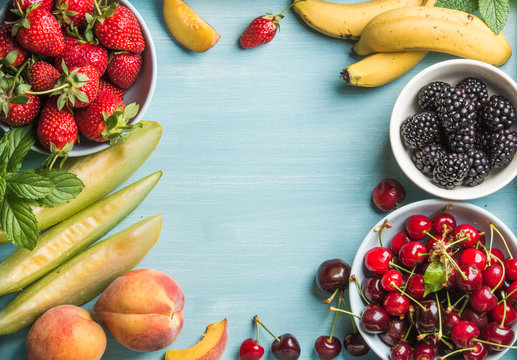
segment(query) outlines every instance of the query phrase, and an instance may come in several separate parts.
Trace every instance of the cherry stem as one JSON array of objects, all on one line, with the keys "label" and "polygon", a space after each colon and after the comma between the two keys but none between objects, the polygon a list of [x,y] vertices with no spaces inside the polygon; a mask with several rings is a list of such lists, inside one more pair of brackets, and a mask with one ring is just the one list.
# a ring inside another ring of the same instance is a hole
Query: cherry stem
[{"label": "cherry stem", "polygon": [[493,231],[494,229],[499,236],[500,236],[507,251],[509,255],[510,259],[513,259],[513,256],[503,235],[501,233],[495,226],[494,224],[490,224],[491,234],[491,238],[493,235],[492,229]]},{"label": "cherry stem", "polygon": [[436,337],[439,340],[441,340],[442,336],[442,319],[441,308],[441,304],[438,297],[438,293],[435,293],[436,300],[437,304],[438,311],[439,325],[439,331]]},{"label": "cherry stem", "polygon": [[460,318],[467,305],[470,299],[469,296],[466,296],[465,301],[464,301],[462,306],[459,312],[458,313],[459,317],[460,315]]},{"label": "cherry stem", "polygon": [[498,347],[500,347],[512,349],[517,349],[517,346],[512,346],[508,345],[500,344],[495,343],[484,340],[478,339],[479,338],[474,338],[473,341],[474,341],[490,345]]},{"label": "cherry stem", "polygon": [[429,311],[424,306],[415,299],[409,295],[403,290],[394,283],[396,282],[391,282],[391,285],[397,289],[400,293],[407,297],[415,303],[425,311]]},{"label": "cherry stem", "polygon": [[335,311],[344,313],[349,315],[352,316],[356,317],[360,319],[363,317],[358,315],[357,315],[349,311],[348,311],[331,306],[329,309],[331,311]]},{"label": "cherry stem", "polygon": [[447,248],[462,242],[468,239],[470,239],[470,235],[468,235],[464,237],[451,243],[449,243],[447,244]]},{"label": "cherry stem", "polygon": [[455,347],[452,344],[447,341],[443,339],[443,337],[439,340],[442,342],[450,349],[452,350]]},{"label": "cherry stem", "polygon": [[467,280],[467,276],[465,274],[460,268],[458,265],[450,255],[446,252],[442,253],[447,257],[449,261],[458,272],[459,273],[460,273],[464,280]]},{"label": "cherry stem", "polygon": [[452,309],[450,297],[449,291],[446,291],[447,303],[448,307],[447,305],[447,308],[450,313],[449,309]]},{"label": "cherry stem", "polygon": [[[342,293],[341,296],[344,303],[345,308],[347,311],[351,311],[351,310],[348,305],[345,298],[344,297]],[[355,334],[358,330],[356,326],[352,316],[350,316],[351,321],[353,326],[354,332]]]},{"label": "cherry stem", "polygon": [[276,16],[281,15],[290,8],[296,4],[300,2],[306,1],[304,0],[299,0],[295,1],[287,7],[281,12]]},{"label": "cherry stem", "polygon": [[491,252],[489,252],[487,248],[479,241],[478,242],[475,248],[478,248],[478,246],[481,246],[484,250],[487,260],[487,264],[485,268],[485,269],[492,264],[491,258],[492,258]]},{"label": "cherry stem", "polygon": [[262,326],[277,342],[280,342],[280,339],[271,332],[263,323],[257,315],[254,316],[254,321]]},{"label": "cherry stem", "polygon": [[405,272],[409,274],[410,274],[412,273],[408,270],[390,261],[389,264],[389,265],[393,266],[393,267]]},{"label": "cherry stem", "polygon": [[411,321],[407,331],[406,332],[406,333],[402,341],[406,341],[408,336],[409,336],[410,331],[411,331],[413,326],[413,322]]},{"label": "cherry stem", "polygon": [[425,234],[436,241],[441,241],[438,239],[432,234],[427,231],[422,232]]},{"label": "cherry stem", "polygon": [[385,219],[383,223],[384,224],[374,227],[374,231],[379,233],[378,237],[379,239],[380,247],[384,247],[382,241],[382,233],[385,228],[391,228],[392,226],[393,225],[389,224],[388,219]]},{"label": "cherry stem", "polygon": [[505,272],[506,272],[504,264],[498,257],[490,253],[490,257],[493,258],[499,262],[502,268],[503,273],[498,283],[497,284],[490,292],[493,294],[495,291],[497,289],[502,285],[504,281],[506,276]]},{"label": "cherry stem", "polygon": [[503,327],[505,323],[507,311],[506,302],[506,298],[504,296],[505,294],[503,290],[502,294],[503,298],[503,307],[504,305],[502,321],[501,322],[500,327]]},{"label": "cherry stem", "polygon": [[323,303],[328,304],[332,302],[337,294],[339,290],[340,289],[336,289],[331,296],[327,299],[323,301]]},{"label": "cherry stem", "polygon": [[259,327],[257,321],[254,321],[256,326],[256,343],[258,346],[259,342]]},{"label": "cherry stem", "polygon": [[444,212],[446,212],[452,210],[453,206],[449,204],[450,205],[447,205],[443,208],[439,210],[430,216],[429,219],[432,220],[438,215]]},{"label": "cherry stem", "polygon": [[455,309],[458,304],[466,297],[466,294],[465,294],[457,300],[452,306],[453,309]]},{"label": "cherry stem", "polygon": [[368,306],[369,305],[371,304],[365,296],[360,285],[356,276],[355,275],[351,275],[349,278],[350,281],[354,281],[359,292],[360,292],[361,296]]},{"label": "cherry stem", "polygon": [[511,296],[516,292],[517,292],[517,287],[510,292],[505,295],[502,300],[499,301],[498,304],[502,303],[504,299],[505,300],[507,299]]},{"label": "cherry stem", "polygon": [[28,91],[23,92],[27,94],[38,95],[43,95],[52,93],[60,90],[65,89],[71,86],[69,83],[66,83],[60,86],[59,87],[44,91],[36,92]]},{"label": "cherry stem", "polygon": [[475,347],[470,347],[468,348],[464,348],[453,351],[443,356],[440,356],[436,359],[441,360],[442,360],[450,356],[461,352],[470,351],[474,351],[478,349]]},{"label": "cherry stem", "polygon": [[415,265],[412,269],[410,274],[407,279],[405,285],[404,283],[403,290],[405,291],[408,285],[408,283],[411,278],[414,274],[414,272],[416,268],[416,267]]}]

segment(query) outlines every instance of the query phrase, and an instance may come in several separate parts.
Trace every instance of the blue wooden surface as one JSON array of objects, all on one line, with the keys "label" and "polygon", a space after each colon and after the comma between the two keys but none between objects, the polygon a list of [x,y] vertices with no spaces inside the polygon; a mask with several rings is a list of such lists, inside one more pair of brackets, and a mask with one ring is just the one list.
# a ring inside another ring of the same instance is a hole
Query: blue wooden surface
[{"label": "blue wooden surface", "polygon": [[[290,1],[216,0],[212,1],[190,0],[189,4],[220,32],[222,39],[206,54],[191,53],[181,48],[169,34],[161,17],[161,0],[133,0],[152,32],[157,50],[160,73],[155,98],[145,118],[162,123],[164,134],[158,149],[129,181],[133,181],[160,168],[165,176],[145,202],[111,233],[156,213],[164,213],[164,225],[159,242],[138,267],[165,271],[181,284],[186,298],[184,331],[170,349],[191,346],[198,340],[208,324],[226,317],[229,321],[229,343],[223,359],[238,359],[238,349],[242,340],[255,334],[251,318],[258,313],[278,335],[289,331],[296,335],[302,346],[302,359],[316,359],[313,349],[314,339],[330,331],[332,316],[322,302],[323,296],[312,286],[315,272],[321,261],[337,257],[351,261],[364,235],[383,215],[373,209],[370,202],[371,190],[380,179],[390,177],[397,179],[407,188],[407,203],[430,197],[413,185],[400,171],[389,149],[388,127],[391,110],[398,93],[410,77],[425,67],[451,56],[431,54],[405,77],[378,89],[349,88],[339,77],[340,70],[358,57],[350,54],[350,43],[323,36],[307,28],[290,11],[282,22],[282,30],[270,45],[245,51],[237,46],[238,37],[251,19],[263,13],[266,7],[280,12]],[[516,185],[514,181],[494,195],[472,202],[492,212],[513,229],[517,229]],[[0,360],[23,359],[26,331],[0,338]],[[128,351],[108,335],[108,347],[103,359],[162,359],[166,351],[144,354]],[[517,10],[514,5],[505,33],[513,46],[517,46],[516,29]],[[515,78],[517,61],[515,55],[502,69]],[[336,332],[341,339],[351,329],[344,316]],[[267,349],[272,339],[264,332],[260,342],[267,348],[265,359],[274,359]],[[0,259],[5,258],[15,247],[3,244],[0,248]],[[33,153],[26,166],[37,166],[43,157]],[[0,306],[5,305],[13,296],[0,297]],[[94,301],[84,306],[91,311]],[[372,353],[366,359],[377,358]]]}]

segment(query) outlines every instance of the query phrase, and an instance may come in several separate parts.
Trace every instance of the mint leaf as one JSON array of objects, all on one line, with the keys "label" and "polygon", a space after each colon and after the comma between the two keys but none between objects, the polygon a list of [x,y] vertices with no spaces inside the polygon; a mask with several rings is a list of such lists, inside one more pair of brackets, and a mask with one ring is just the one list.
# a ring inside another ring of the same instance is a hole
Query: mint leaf
[{"label": "mint leaf", "polygon": [[3,199],[5,195],[6,191],[6,182],[4,178],[0,178],[0,199]]},{"label": "mint leaf", "polygon": [[75,198],[80,193],[84,187],[83,183],[75,174],[69,173],[63,170],[59,170],[37,169],[36,173],[53,183],[55,187],[48,195],[43,198],[33,201],[32,203],[37,206],[52,207],[64,204]]},{"label": "mint leaf", "polygon": [[435,5],[435,7],[439,7],[452,9],[466,12],[470,13],[475,11],[478,10],[478,0],[438,0]]},{"label": "mint leaf", "polygon": [[488,26],[494,33],[499,34],[504,27],[507,21],[509,16],[510,8],[509,0],[479,0],[479,8],[480,12]]},{"label": "mint leaf", "polygon": [[446,281],[446,277],[445,266],[442,262],[435,262],[430,264],[427,269],[424,275],[425,289],[425,294],[424,296],[432,292],[436,292],[442,289],[443,285]]},{"label": "mint leaf", "polygon": [[34,170],[30,169],[19,173],[8,174],[7,179],[7,187],[8,193],[21,199],[30,200],[34,200],[46,197],[48,195],[55,189],[55,184],[42,176],[37,174]]},{"label": "mint leaf", "polygon": [[18,247],[23,247],[32,250],[36,245],[39,237],[39,233],[37,221],[31,209],[27,203],[18,200],[9,196],[5,196],[2,203],[2,207],[0,211],[0,226],[9,241]]},{"label": "mint leaf", "polygon": [[7,164],[6,168],[7,172],[15,172],[19,170],[22,164],[23,159],[35,142],[34,136],[32,132],[32,126],[27,126],[21,127],[12,128],[6,132],[0,141],[0,143],[8,145],[5,156],[5,160]]}]

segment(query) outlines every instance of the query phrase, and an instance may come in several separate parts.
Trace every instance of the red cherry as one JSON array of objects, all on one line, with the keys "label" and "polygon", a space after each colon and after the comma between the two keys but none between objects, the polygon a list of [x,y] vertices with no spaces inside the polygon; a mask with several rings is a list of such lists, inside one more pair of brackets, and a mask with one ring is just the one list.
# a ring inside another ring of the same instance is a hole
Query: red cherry
[{"label": "red cherry", "polygon": [[508,300],[510,300],[515,306],[515,304],[517,301],[517,281],[513,281],[507,289],[506,292],[508,295]]},{"label": "red cherry", "polygon": [[419,274],[412,274],[414,275],[410,277],[408,281],[407,288],[406,287],[408,294],[417,300],[423,299],[424,298],[425,290],[425,283],[423,275]]},{"label": "red cherry", "polygon": [[413,240],[419,241],[424,239],[427,235],[426,233],[430,231],[432,227],[431,220],[430,222],[429,218],[423,215],[412,215],[407,219],[406,226],[406,230],[408,233],[409,237]]},{"label": "red cherry", "polygon": [[[496,248],[491,248],[493,249],[489,250],[489,253],[495,256],[500,260],[501,260],[503,263],[505,259],[504,254],[501,250]],[[491,263],[498,263],[498,261],[492,258],[491,259]]]},{"label": "red cherry", "polygon": [[413,360],[433,360],[435,355],[435,352],[432,346],[424,343],[419,343],[415,348],[413,352]]},{"label": "red cherry", "polygon": [[370,348],[360,333],[354,333],[347,335],[344,339],[343,346],[348,353],[353,356],[363,356],[369,352]]},{"label": "red cherry", "polygon": [[448,235],[453,231],[456,226],[456,222],[455,218],[451,215],[447,213],[440,213],[435,216],[432,221],[432,229],[435,234],[440,235],[444,235],[442,234]]},{"label": "red cherry", "polygon": [[391,360],[409,360],[412,358],[412,354],[413,352],[411,348],[408,343],[402,341],[397,344],[391,348],[390,352],[390,356]]},{"label": "red cherry", "polygon": [[467,264],[471,264],[477,266],[479,270],[484,270],[486,266],[487,259],[485,253],[478,249],[474,248],[467,248],[461,253],[460,260],[460,264],[462,265]]},{"label": "red cherry", "polygon": [[486,285],[482,285],[481,287],[473,292],[470,299],[471,306],[476,312],[481,313],[489,312],[495,308],[498,302],[497,298],[490,290],[492,289]]},{"label": "red cherry", "polygon": [[472,323],[480,330],[489,323],[487,314],[482,314],[478,313],[471,308],[472,307],[467,307],[464,311],[462,315],[462,320],[471,322]]},{"label": "red cherry", "polygon": [[465,248],[472,247],[476,245],[479,239],[479,232],[472,226],[468,224],[459,225],[454,229],[453,234],[454,241],[458,241],[463,240],[458,244]]},{"label": "red cherry", "polygon": [[[512,344],[514,340],[515,334],[513,328],[509,326],[505,326],[501,327],[499,323],[494,322],[490,322],[484,327],[481,332],[481,339],[490,342],[501,345],[508,346]],[[492,345],[486,345],[490,350],[497,351],[501,351],[505,350],[505,347]]]},{"label": "red cherry", "polygon": [[511,280],[516,281],[517,279],[517,258],[509,258],[504,261],[504,264],[506,273],[506,277],[510,279]]},{"label": "red cherry", "polygon": [[502,287],[504,285],[504,281],[500,282],[502,280],[500,279],[504,277],[504,272],[502,266],[498,264],[493,264],[485,269],[482,274],[483,278],[483,283],[493,289],[497,287],[498,289]]},{"label": "red cherry", "polygon": [[410,302],[407,297],[397,292],[391,292],[386,295],[383,302],[383,306],[387,313],[392,316],[400,316],[408,312],[410,306]]},{"label": "red cherry", "polygon": [[485,360],[488,354],[488,347],[484,343],[476,342],[471,346],[475,348],[475,350],[467,350],[463,352],[462,353],[465,360]]},{"label": "red cherry", "polygon": [[372,199],[374,203],[380,210],[385,211],[389,211],[394,209],[396,205],[404,200],[405,196],[405,191],[401,184],[396,181],[392,179],[385,179],[380,181],[374,189],[372,195]]},{"label": "red cherry", "polygon": [[299,343],[296,338],[292,334],[287,333],[277,337],[281,341],[274,340],[271,346],[271,350],[273,354],[277,359],[282,360],[296,360],[299,358],[301,351]]},{"label": "red cherry", "polygon": [[416,241],[411,241],[403,246],[400,250],[399,254],[399,258],[402,264],[410,268],[414,267],[416,263],[420,263],[425,260],[427,251],[426,247],[422,244]]},{"label": "red cherry", "polygon": [[375,303],[379,303],[383,301],[385,294],[386,296],[386,291],[382,287],[380,283],[380,277],[374,276],[369,276],[371,277],[366,277],[363,281],[361,288],[365,296],[370,302]]},{"label": "red cherry", "polygon": [[[505,310],[505,303],[500,303],[492,310],[490,314],[493,321],[499,324],[502,324],[503,317]],[[503,325],[512,325],[517,322],[517,312],[511,304],[506,303],[506,313],[505,320]]]},{"label": "red cherry", "polygon": [[368,251],[365,255],[365,259],[364,263],[367,269],[374,274],[381,275],[386,272],[389,268],[389,264],[392,258],[392,254],[390,250],[386,248],[380,247],[374,247]]},{"label": "red cherry", "polygon": [[262,357],[264,353],[264,349],[261,345],[257,344],[255,339],[249,338],[242,342],[239,352],[239,356],[240,360],[257,360]]},{"label": "red cherry", "polygon": [[331,339],[327,336],[321,336],[316,339],[315,345],[315,351],[317,355],[320,360],[331,360],[337,357],[341,352],[341,347],[342,349],[341,342],[335,336]]},{"label": "red cherry", "polygon": [[456,275],[456,283],[459,288],[464,291],[468,292],[472,292],[480,288],[483,282],[483,278],[481,272],[475,265],[468,264],[464,265],[461,265],[460,268],[465,275],[466,275],[466,279],[463,278],[462,274],[458,272]]},{"label": "red cherry", "polygon": [[450,311],[450,312],[446,314],[446,319],[445,323],[444,330],[447,335],[450,335],[454,326],[462,320],[456,311]]},{"label": "red cherry", "polygon": [[[366,306],[362,314],[361,319],[361,325],[364,331],[370,334],[376,334],[381,333],[387,330],[389,326],[390,319],[388,314],[384,308],[378,305],[372,304]],[[390,293],[393,294],[399,294],[397,293]]]},{"label": "red cherry", "polygon": [[400,249],[402,246],[410,241],[409,237],[406,231],[400,231],[393,237],[390,243],[390,247],[391,251],[395,254],[398,254]]},{"label": "red cherry", "polygon": [[386,291],[391,292],[395,291],[396,289],[402,285],[403,279],[402,275],[399,271],[395,270],[389,270],[383,274],[381,278],[381,285]]},{"label": "red cherry", "polygon": [[472,323],[468,321],[461,321],[454,326],[451,335],[452,340],[458,347],[463,348],[470,347],[472,340],[478,337],[481,331]]}]

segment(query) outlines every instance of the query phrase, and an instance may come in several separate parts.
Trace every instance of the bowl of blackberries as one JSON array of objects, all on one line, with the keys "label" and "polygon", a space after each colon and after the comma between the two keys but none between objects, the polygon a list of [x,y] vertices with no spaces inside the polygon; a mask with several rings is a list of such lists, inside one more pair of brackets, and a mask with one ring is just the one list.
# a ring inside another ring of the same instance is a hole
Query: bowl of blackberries
[{"label": "bowl of blackberries", "polygon": [[350,295],[351,313],[362,337],[373,351],[384,360],[462,359],[469,360],[499,359],[509,350],[517,348],[513,345],[517,328],[517,256],[517,240],[509,228],[498,218],[484,209],[467,203],[438,200],[424,200],[402,207],[390,214],[389,221],[382,219],[366,236],[357,252],[351,271]]},{"label": "bowl of blackberries", "polygon": [[392,113],[390,125],[390,142],[396,160],[403,171],[413,182],[424,190],[438,197],[455,200],[468,200],[484,197],[504,187],[517,175],[517,161],[513,158],[517,150],[517,85],[514,80],[498,68],[479,61],[459,59],[441,62],[425,69],[416,75],[404,88],[397,99]]}]

